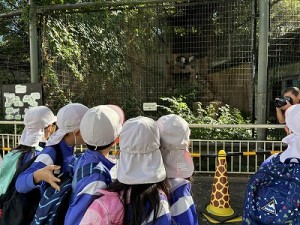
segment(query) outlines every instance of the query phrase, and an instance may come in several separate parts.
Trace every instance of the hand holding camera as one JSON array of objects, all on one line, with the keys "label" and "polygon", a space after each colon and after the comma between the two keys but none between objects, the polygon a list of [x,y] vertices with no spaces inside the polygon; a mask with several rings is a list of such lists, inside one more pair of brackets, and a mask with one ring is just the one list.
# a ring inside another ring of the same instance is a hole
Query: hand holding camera
[{"label": "hand holding camera", "polygon": [[287,105],[287,104],[292,105],[293,103],[293,101],[291,97],[287,96],[286,97],[280,98],[276,98],[274,102],[274,104],[276,108],[280,108]]}]

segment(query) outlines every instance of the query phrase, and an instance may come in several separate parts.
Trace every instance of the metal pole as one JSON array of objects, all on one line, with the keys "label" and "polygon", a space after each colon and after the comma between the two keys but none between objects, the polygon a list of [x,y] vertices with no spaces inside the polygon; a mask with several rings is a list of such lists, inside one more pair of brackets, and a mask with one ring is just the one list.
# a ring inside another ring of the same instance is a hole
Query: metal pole
[{"label": "metal pole", "polygon": [[[258,69],[257,92],[257,124],[266,124],[267,104],[267,92],[268,70],[267,72],[268,66],[268,43],[269,21],[269,0],[259,0],[259,13],[260,17],[259,22],[260,20],[259,29],[259,42]],[[260,140],[265,139],[265,129],[258,129],[258,137]]]},{"label": "metal pole", "polygon": [[30,65],[31,79],[31,83],[39,83],[38,66],[38,49],[37,30],[37,20],[36,5],[35,5],[33,0],[29,0],[30,11],[29,15],[29,28],[30,48]]}]

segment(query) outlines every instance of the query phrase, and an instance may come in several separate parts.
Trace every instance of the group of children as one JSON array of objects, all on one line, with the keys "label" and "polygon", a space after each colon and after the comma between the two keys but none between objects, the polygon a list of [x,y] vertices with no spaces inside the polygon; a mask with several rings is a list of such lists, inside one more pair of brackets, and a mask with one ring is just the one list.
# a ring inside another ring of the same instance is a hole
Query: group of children
[{"label": "group of children", "polygon": [[[27,110],[24,120],[25,127],[19,145],[12,153],[18,152],[27,149],[22,161],[24,163],[34,155],[39,154],[30,167],[19,175],[15,185],[18,192],[26,193],[39,187],[41,194],[50,185],[59,191],[60,178],[56,175],[68,171],[73,175],[72,186],[72,195],[64,221],[64,225],[91,225],[126,224],[130,225],[153,224],[159,225],[174,224],[194,225],[198,224],[196,209],[191,193],[191,177],[194,171],[193,161],[188,150],[189,146],[190,129],[187,122],[178,115],[171,114],[163,116],[156,121],[148,117],[140,116],[126,120],[121,108],[115,105],[101,105],[90,108],[78,103],[71,103],[59,109],[56,118],[51,110],[44,106],[33,107]],[[119,158],[116,166],[109,158],[109,153],[116,144],[119,144]],[[98,172],[90,173],[79,180],[75,179],[86,165],[92,170],[96,168]],[[83,153],[75,157],[74,152],[75,145],[84,145],[88,148]],[[62,154],[62,165],[57,165],[58,147]],[[113,167],[117,167],[116,179],[112,178],[111,172]],[[45,145],[41,151],[40,142],[45,142]],[[54,132],[55,126],[59,128]]]}]

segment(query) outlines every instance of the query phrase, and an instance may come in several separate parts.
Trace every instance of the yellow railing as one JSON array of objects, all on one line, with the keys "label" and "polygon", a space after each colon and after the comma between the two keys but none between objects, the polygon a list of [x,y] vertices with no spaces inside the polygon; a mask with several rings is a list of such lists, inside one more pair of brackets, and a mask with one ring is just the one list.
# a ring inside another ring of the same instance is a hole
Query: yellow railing
[{"label": "yellow railing", "polygon": [[[190,150],[191,154],[194,159],[195,168],[195,172],[206,173],[214,173],[216,164],[216,157],[219,150],[225,150],[227,155],[228,163],[228,173],[242,173],[249,174],[254,173],[262,162],[270,155],[282,151],[286,148],[280,140],[224,140],[202,139],[191,139],[190,146]],[[1,146],[2,153],[3,155],[19,144],[20,134],[16,131],[20,130],[23,123],[19,121],[0,121],[0,125],[4,124],[13,126],[15,131],[11,134],[0,134]],[[223,129],[228,128],[258,129],[263,128],[282,129],[284,126],[271,124],[257,125],[231,125],[225,124],[221,125],[197,124],[190,124],[190,129],[199,128]],[[77,146],[75,151],[84,151],[84,146]],[[111,153],[115,158],[118,147],[116,147]]]}]

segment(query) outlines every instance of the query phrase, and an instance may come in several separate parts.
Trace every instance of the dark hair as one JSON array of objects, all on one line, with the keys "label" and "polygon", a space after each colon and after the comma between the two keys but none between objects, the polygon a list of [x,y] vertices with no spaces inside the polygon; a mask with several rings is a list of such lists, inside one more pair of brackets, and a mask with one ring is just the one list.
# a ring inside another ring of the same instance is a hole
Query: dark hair
[{"label": "dark hair", "polygon": [[[149,218],[152,211],[154,212],[153,219],[152,223],[155,224],[158,216],[159,210],[159,205],[160,199],[159,190],[163,191],[166,195],[169,200],[169,189],[170,185],[168,180],[166,179],[158,183],[143,184],[131,185],[124,184],[116,180],[109,186],[107,190],[113,192],[118,192],[123,202],[125,210],[124,220],[124,224],[131,225],[140,225],[144,221],[145,221]],[[125,201],[129,198],[129,203]],[[147,204],[149,204],[150,207],[147,207]]]},{"label": "dark hair", "polygon": [[98,147],[86,144],[87,148],[89,148],[91,150],[97,151],[106,149],[107,148],[111,146],[114,142],[111,142],[110,144],[103,146],[96,146]]},{"label": "dark hair", "polygon": [[291,92],[293,95],[298,96],[300,92],[299,89],[300,88],[294,87],[290,87],[286,88],[283,92],[283,94],[284,94],[288,92]]},{"label": "dark hair", "polygon": [[35,150],[35,147],[23,145],[21,144],[19,145],[15,148],[14,149],[14,150],[23,151],[28,151]]}]

